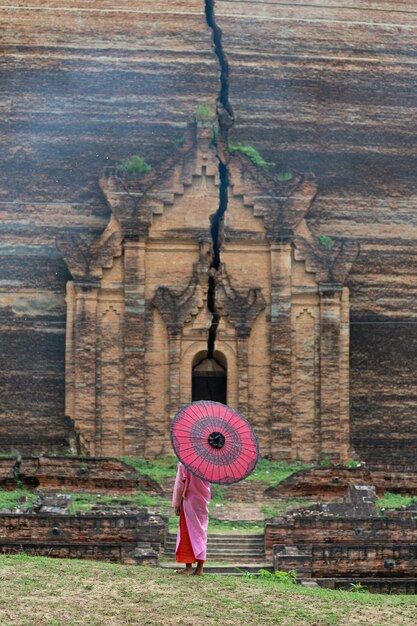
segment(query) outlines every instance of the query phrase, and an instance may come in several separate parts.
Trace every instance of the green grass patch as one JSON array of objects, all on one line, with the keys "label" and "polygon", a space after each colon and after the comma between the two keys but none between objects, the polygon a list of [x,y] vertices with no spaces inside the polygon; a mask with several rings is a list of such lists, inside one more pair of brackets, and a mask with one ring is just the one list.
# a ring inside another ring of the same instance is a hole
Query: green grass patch
[{"label": "green grass patch", "polygon": [[237,533],[244,534],[248,533],[261,534],[264,532],[264,524],[260,521],[224,521],[215,519],[209,516],[209,520],[208,533],[219,533],[232,534]]},{"label": "green grass patch", "polygon": [[125,173],[139,175],[143,175],[148,173],[153,169],[142,156],[138,155],[133,155],[123,161],[120,165],[120,170]]},{"label": "green grass patch", "polygon": [[305,507],[313,504],[313,502],[307,498],[303,499],[289,499],[285,501],[280,502],[268,503],[261,506],[261,511],[269,518],[277,516],[284,514],[286,509],[289,507]]},{"label": "green grass patch", "polygon": [[336,242],[335,241],[331,236],[323,235],[319,235],[317,238],[321,245],[323,245],[325,248],[329,249],[333,248]]},{"label": "green grass patch", "polygon": [[298,471],[312,467],[314,465],[300,462],[294,462],[290,463],[278,461],[271,461],[267,459],[261,459],[258,463],[253,473],[248,478],[248,480],[258,480],[267,483],[271,486],[274,486],[294,473]]},{"label": "green grass patch", "polygon": [[176,476],[178,461],[176,457],[172,456],[162,456],[152,460],[148,460],[143,458],[131,457],[123,457],[120,459],[135,469],[138,473],[147,475],[160,484],[168,477]]},{"label": "green grass patch", "polygon": [[174,145],[178,148],[180,148],[184,146],[186,139],[187,133],[185,130],[178,138],[174,140]]},{"label": "green grass patch", "polygon": [[[261,459],[258,463],[254,471],[247,479],[252,481],[255,480],[262,481],[272,486],[277,484],[295,472],[312,467],[312,465],[300,462],[291,462],[271,461],[267,459]],[[146,474],[155,480],[161,485],[167,477],[175,477],[177,469],[178,461],[176,457],[172,456],[161,456],[154,460],[132,457],[123,457],[121,460],[131,466],[140,474]],[[227,492],[223,486],[212,484],[212,497],[216,498],[219,502],[223,496],[227,496]]]},{"label": "green grass patch", "polygon": [[203,103],[197,106],[194,116],[197,121],[213,121],[215,116],[214,108],[209,104]]},{"label": "green grass patch", "polygon": [[169,499],[156,496],[151,496],[139,490],[138,493],[133,495],[124,495],[120,496],[104,495],[85,492],[79,492],[72,494],[71,512],[75,514],[79,512],[82,513],[90,512],[94,505],[98,504],[110,508],[122,508],[125,506],[131,506],[155,508],[171,509],[171,504]]},{"label": "green grass patch", "polygon": [[234,144],[230,143],[228,149],[231,154],[238,152],[242,153],[250,159],[254,165],[261,169],[267,168],[269,164],[253,146],[246,144],[238,143]]},{"label": "green grass patch", "polygon": [[[389,492],[385,492],[383,498],[378,498],[376,502],[377,511],[381,512],[386,509],[397,509],[403,507],[407,507],[412,504],[417,503],[417,498],[414,496],[406,496]],[[417,511],[416,514],[417,517]]]},{"label": "green grass patch", "polygon": [[0,575],[2,592],[0,602],[0,622],[3,626],[38,624],[82,626],[100,626],[104,624],[143,624],[147,626],[193,624],[203,623],[208,626],[270,626],[279,624],[285,626],[341,626],[349,624],[365,626],[390,625],[414,626],[417,607],[417,596],[394,596],[319,589],[307,589],[272,576],[258,578],[206,575],[202,578],[177,576],[173,571],[155,568],[97,562],[0,555]]},{"label": "green grass patch", "polygon": [[[32,507],[33,503],[37,500],[38,496],[30,491],[22,488],[11,491],[0,491],[0,509],[9,509],[18,508],[24,510]],[[26,498],[26,502],[19,503],[19,500],[25,498]]]},{"label": "green grass patch", "polygon": [[292,171],[288,169],[277,173],[274,177],[274,178],[280,182],[287,182],[292,180],[294,176],[293,172]]}]

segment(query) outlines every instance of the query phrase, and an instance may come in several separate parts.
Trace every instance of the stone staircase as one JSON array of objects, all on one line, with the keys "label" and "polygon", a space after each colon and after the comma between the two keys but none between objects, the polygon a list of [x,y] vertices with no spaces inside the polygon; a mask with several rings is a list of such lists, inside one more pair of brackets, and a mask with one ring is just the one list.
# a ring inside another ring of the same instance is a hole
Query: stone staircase
[{"label": "stone staircase", "polygon": [[[204,569],[208,573],[243,575],[246,573],[257,573],[260,568],[273,570],[271,562],[265,562],[264,539],[264,535],[246,534],[216,534],[210,533],[207,546],[207,564]],[[169,533],[166,540],[164,557],[161,563],[161,567],[172,568],[178,567],[175,560],[176,533]]]}]

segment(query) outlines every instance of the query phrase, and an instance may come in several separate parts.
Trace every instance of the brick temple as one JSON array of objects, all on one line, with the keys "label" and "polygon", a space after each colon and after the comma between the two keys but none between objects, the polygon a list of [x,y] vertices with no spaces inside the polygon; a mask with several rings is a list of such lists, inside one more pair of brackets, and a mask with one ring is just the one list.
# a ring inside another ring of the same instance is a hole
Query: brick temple
[{"label": "brick temple", "polygon": [[[410,121],[416,117],[416,7],[408,0],[354,0],[306,3],[178,0],[173,8],[161,0],[126,2],[63,0],[55,5],[41,0],[24,0],[0,9],[0,24],[3,28],[0,201],[0,452],[27,454],[70,451],[94,455],[145,454],[151,456],[169,452],[168,425],[179,406],[205,396],[228,403],[248,417],[258,431],[262,454],[273,458],[340,461],[352,456],[372,464],[415,465],[417,438],[417,316],[416,130]],[[143,177],[127,175],[119,166],[132,155],[142,155],[153,169]],[[267,167],[259,167],[233,147],[240,144],[258,151]],[[191,123],[201,104],[213,112],[213,120]],[[217,217],[226,193],[228,202],[223,221]]]},{"label": "brick temple", "polygon": [[[143,178],[109,169],[101,179],[100,185],[112,214],[104,234],[88,247],[78,237],[62,238],[58,245],[73,279],[67,283],[66,383],[66,413],[74,424],[83,451],[91,455],[157,455],[169,452],[169,425],[178,408],[194,400],[209,399],[229,404],[248,417],[258,432],[262,454],[276,458],[314,460],[326,457],[338,462],[349,457],[349,293],[345,283],[359,246],[348,240],[329,249],[314,236],[304,219],[317,191],[314,182],[301,176],[286,184],[278,184],[264,176],[248,158],[238,153],[230,159],[229,201],[223,224],[221,264],[217,271],[212,264],[211,222],[217,210],[219,191],[218,162],[211,123],[197,123],[189,126],[185,145],[166,163]],[[210,278],[214,283],[215,305],[218,316],[214,355],[208,358],[208,332],[212,319],[208,306]]]}]

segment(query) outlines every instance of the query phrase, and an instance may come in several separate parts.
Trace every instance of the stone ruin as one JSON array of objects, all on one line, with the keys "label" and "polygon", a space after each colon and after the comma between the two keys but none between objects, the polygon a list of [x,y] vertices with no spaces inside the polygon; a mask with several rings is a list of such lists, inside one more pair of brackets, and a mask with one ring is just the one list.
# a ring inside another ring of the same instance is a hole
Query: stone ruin
[{"label": "stone ruin", "polygon": [[295,570],[300,581],[307,586],[318,586],[347,589],[359,583],[372,592],[417,593],[417,506],[411,506],[408,511],[391,511],[389,515],[378,516],[375,509],[376,491],[375,486],[350,484],[343,502],[320,503],[309,507],[294,509],[286,515],[267,520],[265,524],[265,550],[267,557],[273,559],[274,570],[285,571]]},{"label": "stone ruin", "polygon": [[[293,474],[272,490],[253,483],[232,485],[226,492],[230,500],[272,504],[277,497],[282,500],[308,494],[316,503],[287,508],[285,514],[265,520],[264,551],[266,561],[272,568],[282,571],[296,570],[298,578],[303,584],[345,589],[359,582],[373,592],[417,593],[417,505],[398,511],[377,515],[375,505],[377,489],[371,484],[358,484],[354,482],[369,471],[362,467],[353,469],[343,476],[346,468],[316,467]],[[18,481],[25,479],[26,485],[37,486],[41,495],[30,511],[4,511],[0,513],[0,552],[4,554],[24,553],[65,558],[80,558],[149,565],[158,565],[168,546],[168,519],[150,508],[127,506],[123,501],[123,494],[132,493],[139,488],[155,495],[161,492],[161,487],[145,476],[133,476],[131,469],[122,462],[110,459],[41,458],[37,459],[0,459],[0,487],[14,489]],[[112,492],[121,494],[120,503],[114,509],[98,503],[90,513],[70,514],[71,493],[81,489],[107,493],[113,475],[114,480]],[[408,477],[412,492],[417,495],[417,473],[409,468]],[[324,497],[320,486],[326,482],[337,487],[333,493],[328,489]],[[343,480],[347,491],[340,499],[340,485]],[[315,495],[314,486],[318,474],[322,476]],[[393,491],[392,477],[387,472],[385,477]],[[341,483],[332,481],[337,474],[340,469]],[[60,486],[66,494],[59,492]]]}]

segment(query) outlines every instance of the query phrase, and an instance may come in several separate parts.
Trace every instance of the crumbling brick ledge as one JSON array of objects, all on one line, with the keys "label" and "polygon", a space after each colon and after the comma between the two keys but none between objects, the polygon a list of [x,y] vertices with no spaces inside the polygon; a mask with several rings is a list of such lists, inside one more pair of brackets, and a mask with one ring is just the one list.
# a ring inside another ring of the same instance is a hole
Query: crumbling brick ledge
[{"label": "crumbling brick ledge", "polygon": [[111,493],[128,493],[140,489],[151,495],[158,495],[162,493],[162,489],[157,482],[146,475],[137,473],[133,468],[119,459],[94,457],[26,457],[20,458],[6,457],[0,459],[0,489],[14,490],[20,482],[24,487],[46,489],[63,489],[73,491],[89,491]]},{"label": "crumbling brick ledge", "polygon": [[145,508],[140,508],[135,514],[123,515],[99,514],[60,515],[0,513],[0,554],[17,554],[21,553],[37,556],[99,560],[145,565],[158,565],[160,555],[164,548],[168,525],[168,518],[150,512]]}]

